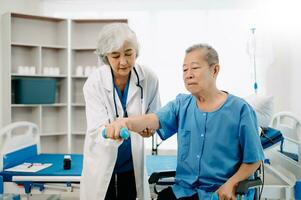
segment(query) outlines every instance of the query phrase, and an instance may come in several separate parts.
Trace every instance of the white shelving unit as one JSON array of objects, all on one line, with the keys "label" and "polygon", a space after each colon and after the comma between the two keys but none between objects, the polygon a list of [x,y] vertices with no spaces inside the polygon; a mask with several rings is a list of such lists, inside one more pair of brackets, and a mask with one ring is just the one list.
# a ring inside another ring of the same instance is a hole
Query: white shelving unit
[{"label": "white shelving unit", "polygon": [[[36,123],[40,128],[41,151],[46,152],[55,153],[59,152],[68,154],[69,150],[67,145],[68,137],[68,114],[67,116],[68,91],[68,20],[64,19],[29,15],[14,13],[8,13],[3,16],[3,63],[3,73],[1,78],[3,89],[4,105],[2,105],[2,110],[6,115],[3,120],[5,124],[18,121],[30,121]],[[55,103],[47,105],[41,104],[15,104],[14,99],[14,91],[12,87],[12,80],[23,77],[46,78],[55,78],[57,83],[56,88],[56,96]],[[19,73],[18,68],[21,66],[26,66],[34,68],[35,74],[31,75]],[[44,74],[44,67],[58,67],[60,72],[58,75],[52,75]]]},{"label": "white shelving unit", "polygon": [[[87,74],[85,74],[86,68],[89,67],[97,66],[98,62],[97,57],[95,53],[98,36],[100,30],[105,24],[118,22],[122,22],[127,23],[127,20],[123,19],[109,20],[111,19],[101,20],[97,19],[91,20],[85,20],[71,20],[71,61],[71,83],[72,87],[71,92],[71,134],[71,151],[75,153],[82,153],[85,135],[86,126],[84,98],[82,89],[85,82],[87,78]],[[76,70],[80,65],[83,70],[83,74],[77,74]]]},{"label": "white shelving unit", "polygon": [[[99,31],[103,25],[110,23],[119,22],[127,23],[127,19],[113,19],[73,20],[58,18],[12,13],[8,13],[2,16],[3,56],[3,74],[1,74],[3,105],[1,105],[2,112],[6,114],[3,119],[3,125],[8,124],[12,122],[24,120],[34,122],[39,126],[40,130],[41,151],[49,153],[82,153],[84,140],[86,129],[85,104],[82,89],[87,77],[85,73],[87,67],[92,68],[97,65],[97,58],[94,53]],[[55,104],[16,104],[14,101],[14,92],[12,86],[12,80],[21,77],[46,78],[55,78],[57,83],[56,90]],[[18,68],[21,66],[27,66],[34,67],[35,74],[20,74]],[[53,75],[46,74],[47,68],[58,68],[59,74]],[[75,69],[80,65],[82,68],[83,74],[77,74]]]}]

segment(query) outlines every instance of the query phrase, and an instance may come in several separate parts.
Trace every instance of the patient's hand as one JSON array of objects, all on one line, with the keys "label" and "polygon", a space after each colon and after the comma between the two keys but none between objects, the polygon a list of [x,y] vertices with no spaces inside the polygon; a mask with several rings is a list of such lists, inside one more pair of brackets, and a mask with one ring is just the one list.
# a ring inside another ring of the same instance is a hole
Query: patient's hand
[{"label": "patient's hand", "polygon": [[106,137],[112,139],[120,140],[121,139],[120,136],[120,129],[123,128],[128,128],[126,123],[127,121],[127,119],[125,118],[121,118],[123,119],[119,119],[109,124],[105,125],[106,131]]},{"label": "patient's hand", "polygon": [[218,194],[219,198],[219,200],[236,200],[235,189],[236,191],[236,185],[228,181],[220,187],[216,192]]},{"label": "patient's hand", "polygon": [[138,133],[143,137],[148,137],[152,136],[155,132],[155,130],[147,128],[142,131]]}]

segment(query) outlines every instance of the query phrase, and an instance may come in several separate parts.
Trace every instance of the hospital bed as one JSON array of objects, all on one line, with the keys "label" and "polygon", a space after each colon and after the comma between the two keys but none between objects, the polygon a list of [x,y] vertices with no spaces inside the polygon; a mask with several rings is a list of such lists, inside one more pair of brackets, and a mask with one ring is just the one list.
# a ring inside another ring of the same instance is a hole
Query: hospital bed
[{"label": "hospital bed", "polygon": [[[301,121],[295,116],[289,112],[281,112],[274,115],[270,126],[275,128],[281,131],[285,140],[279,148],[273,148],[265,152],[265,154],[268,159],[265,165],[266,176],[265,180],[265,184],[263,192],[263,197],[271,199],[301,199],[301,190],[300,186],[301,176]],[[299,185],[298,187],[294,185]]]},{"label": "hospital bed", "polygon": [[[76,154],[71,154],[72,166],[70,170],[64,170],[63,167],[64,154],[40,154],[40,146],[38,128],[35,124],[28,122],[17,122],[9,125],[0,131],[0,174],[2,181],[0,185],[4,188],[0,188],[0,191],[7,193],[30,195],[28,194],[54,194],[67,192],[68,193],[74,192],[79,190],[79,186],[82,167],[82,155]],[[51,166],[38,172],[14,172],[6,171],[6,169],[22,164],[23,163],[51,163]]]}]

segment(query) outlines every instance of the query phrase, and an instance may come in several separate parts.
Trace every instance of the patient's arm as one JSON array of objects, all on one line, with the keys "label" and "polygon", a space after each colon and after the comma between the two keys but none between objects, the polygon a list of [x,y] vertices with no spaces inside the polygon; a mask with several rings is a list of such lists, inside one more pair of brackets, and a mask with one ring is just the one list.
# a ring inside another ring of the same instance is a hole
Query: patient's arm
[{"label": "patient's arm", "polygon": [[144,131],[145,129],[154,130],[159,129],[159,120],[157,116],[157,115],[152,113],[152,114],[143,115],[141,116],[137,116],[126,118],[119,119],[107,125],[106,126],[106,135],[108,138],[115,139],[120,139],[119,136],[119,132],[120,128],[124,127],[129,129],[130,130],[138,133],[144,137],[149,137],[154,132],[150,131]]},{"label": "patient's arm", "polygon": [[236,199],[235,194],[236,187],[239,182],[245,180],[250,176],[257,170],[260,165],[261,161],[257,161],[259,162],[252,163],[250,164],[242,163],[238,171],[224,184],[220,187],[217,191],[219,198],[219,199],[223,199],[230,200]]}]

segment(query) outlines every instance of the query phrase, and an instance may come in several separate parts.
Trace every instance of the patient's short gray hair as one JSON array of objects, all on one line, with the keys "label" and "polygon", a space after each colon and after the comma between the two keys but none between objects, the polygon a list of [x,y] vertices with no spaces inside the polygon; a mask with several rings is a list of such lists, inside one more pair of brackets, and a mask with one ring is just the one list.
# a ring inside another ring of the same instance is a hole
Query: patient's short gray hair
[{"label": "patient's short gray hair", "polygon": [[198,49],[203,50],[205,50],[204,56],[209,66],[216,65],[214,64],[219,64],[219,59],[217,51],[211,46],[207,44],[201,43],[200,44],[196,44],[186,49],[186,54],[187,54],[193,51]]},{"label": "patient's short gray hair", "polygon": [[100,64],[108,64],[108,62],[106,56],[107,54],[117,50],[122,47],[122,46],[125,42],[129,42],[133,46],[136,51],[136,57],[138,56],[139,52],[139,46],[137,38],[135,32],[131,30],[127,24],[125,23],[110,23],[112,24],[105,25],[101,30],[99,34],[96,51],[95,52],[99,57]]}]

